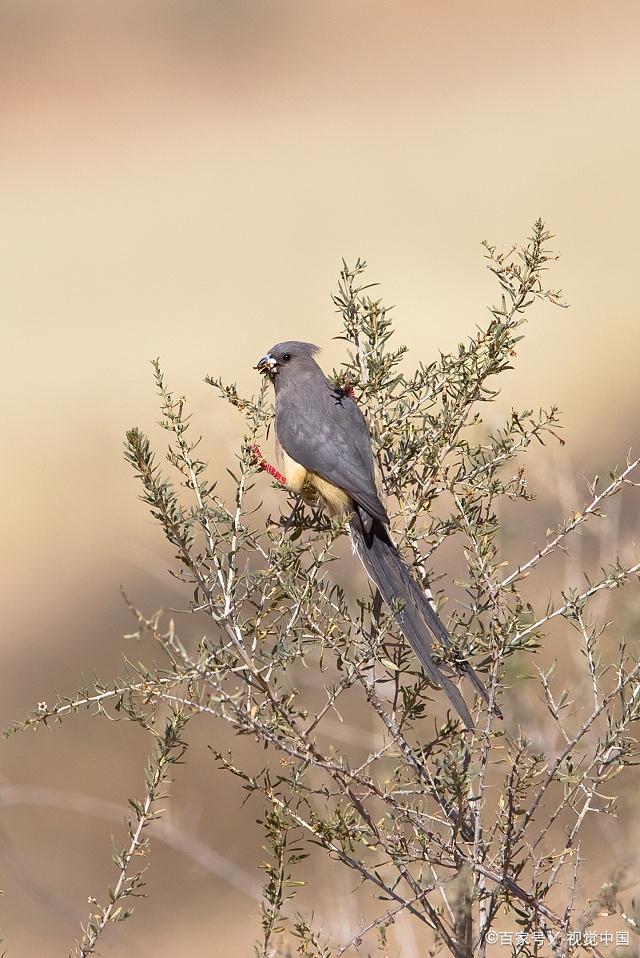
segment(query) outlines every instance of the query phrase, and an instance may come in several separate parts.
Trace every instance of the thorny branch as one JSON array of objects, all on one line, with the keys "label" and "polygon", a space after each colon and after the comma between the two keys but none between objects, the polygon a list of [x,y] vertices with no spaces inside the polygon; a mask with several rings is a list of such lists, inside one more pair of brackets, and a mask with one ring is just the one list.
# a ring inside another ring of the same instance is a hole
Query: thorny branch
[{"label": "thorny branch", "polygon": [[[431,938],[431,947],[459,958],[484,957],[489,937],[506,915],[522,936],[514,952],[534,956],[542,943],[564,936],[561,955],[577,947],[600,956],[594,925],[598,892],[582,869],[580,843],[586,820],[613,813],[616,798],[602,790],[638,758],[633,726],[640,716],[640,667],[620,629],[592,615],[593,596],[636,580],[640,564],[620,558],[585,584],[548,601],[535,586],[535,572],[593,517],[601,517],[610,498],[633,493],[639,460],[629,460],[601,491],[593,481],[588,504],[568,518],[543,546],[506,576],[499,507],[506,499],[523,508],[533,501],[522,460],[534,444],[558,438],[558,410],[512,410],[502,428],[491,431],[483,423],[483,408],[498,396],[499,378],[511,367],[529,309],[537,300],[561,306],[561,294],[544,285],[545,272],[556,258],[548,249],[551,236],[538,221],[528,242],[503,253],[486,245],[487,262],[501,295],[484,326],[454,351],[407,373],[407,349],[392,346],[393,325],[388,311],[361,281],[366,264],[343,265],[335,301],[350,356],[334,378],[353,391],[369,422],[394,534],[426,590],[434,579],[428,566],[447,540],[465,560],[465,571],[450,588],[449,625],[455,648],[440,651],[444,668],[457,658],[471,659],[506,716],[503,723],[476,701],[477,732],[471,735],[443,711],[442,697],[432,691],[378,599],[337,585],[332,571],[344,530],[321,514],[315,501],[273,492],[259,471],[273,413],[266,390],[249,400],[217,378],[207,380],[246,426],[230,475],[231,496],[219,489],[193,435],[185,398],[172,395],[157,360],[154,370],[176,486],[166,478],[146,436],[137,428],[128,432],[125,454],[140,480],[143,499],[175,551],[174,575],[192,591],[191,613],[207,618],[206,636],[197,645],[180,638],[174,621],[146,615],[127,599],[139,637],[164,654],[161,667],[128,663],[116,682],[85,684],[75,694],[43,703],[8,732],[64,721],[79,711],[134,721],[157,737],[143,801],[134,803],[128,846],[115,857],[119,877],[106,905],[95,905],[76,953],[90,955],[109,924],[131,914],[124,901],[142,893],[144,870],[131,873],[136,856],[148,853],[144,829],[157,814],[171,767],[184,753],[182,735],[188,715],[198,714],[219,732],[220,724],[257,744],[252,771],[230,752],[214,751],[217,765],[240,781],[261,818],[267,855],[259,955],[340,956],[356,952],[376,933],[383,953],[394,923],[405,914]],[[342,940],[326,914],[319,930],[291,904],[309,877],[303,862],[311,854],[316,868],[324,852],[327,869],[341,867],[358,878],[361,914]],[[541,648],[551,623],[579,642],[584,673],[564,688],[552,647]],[[354,712],[375,726],[375,746],[368,740],[337,740],[331,730]],[[608,883],[607,906],[632,933],[640,927],[621,883]],[[282,505],[282,515],[271,518],[261,499]],[[526,683],[516,677],[523,665],[534,677]]]}]

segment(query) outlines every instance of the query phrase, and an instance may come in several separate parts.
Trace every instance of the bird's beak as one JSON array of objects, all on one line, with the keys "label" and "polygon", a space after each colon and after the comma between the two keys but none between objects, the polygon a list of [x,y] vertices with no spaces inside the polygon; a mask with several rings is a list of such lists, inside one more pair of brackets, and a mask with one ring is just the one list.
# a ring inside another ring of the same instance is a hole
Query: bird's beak
[{"label": "bird's beak", "polygon": [[258,362],[255,368],[263,374],[274,374],[277,368],[277,362],[271,354],[265,354]]}]

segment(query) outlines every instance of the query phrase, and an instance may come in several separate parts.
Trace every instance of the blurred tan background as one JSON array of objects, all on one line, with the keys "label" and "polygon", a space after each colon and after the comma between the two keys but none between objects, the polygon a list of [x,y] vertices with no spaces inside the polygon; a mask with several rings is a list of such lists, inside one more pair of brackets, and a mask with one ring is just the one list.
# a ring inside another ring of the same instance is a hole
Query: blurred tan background
[{"label": "blurred tan background", "polygon": [[[185,601],[164,572],[168,560],[120,454],[123,430],[134,423],[150,430],[158,415],[148,360],[159,355],[174,389],[192,397],[207,450],[223,468],[232,458],[235,423],[224,421],[204,374],[222,374],[248,390],[257,386],[252,364],[275,340],[307,337],[326,347],[325,363],[337,364],[342,356],[330,300],[341,258],[365,257],[386,301],[397,305],[398,334],[424,362],[472,332],[496,294],[478,243],[485,238],[505,246],[525,237],[536,216],[546,219],[563,254],[550,280],[565,290],[571,311],[537,307],[504,403],[559,404],[565,414],[565,451],[536,453],[536,469],[545,497],[534,528],[520,530],[524,549],[584,497],[580,477],[622,461],[638,434],[638,249],[640,138],[638,120],[640,11],[636,3],[561,3],[301,2],[297,0],[1,0],[0,5],[0,268],[2,276],[3,543],[2,726],[58,690],[70,693],[95,666],[101,678],[117,673],[128,620],[117,593],[121,581],[147,610]],[[13,739],[2,747],[1,926],[13,956],[57,955],[74,939],[90,893],[100,898],[111,873],[109,836],[129,795],[139,794],[147,740],[130,727],[76,717],[59,730]],[[258,928],[255,891],[261,854],[250,812],[242,829],[232,828],[240,792],[213,771],[202,740],[195,747],[170,821],[179,850],[157,845],[149,878],[152,895],[125,929],[111,936],[105,955],[208,955],[247,956]],[[331,888],[334,931],[349,931],[355,919],[347,903],[352,880],[342,877]],[[576,477],[575,501],[556,503],[555,475]],[[409,929],[399,930],[403,956],[417,953]],[[638,532],[635,512],[621,521],[631,539]]]}]

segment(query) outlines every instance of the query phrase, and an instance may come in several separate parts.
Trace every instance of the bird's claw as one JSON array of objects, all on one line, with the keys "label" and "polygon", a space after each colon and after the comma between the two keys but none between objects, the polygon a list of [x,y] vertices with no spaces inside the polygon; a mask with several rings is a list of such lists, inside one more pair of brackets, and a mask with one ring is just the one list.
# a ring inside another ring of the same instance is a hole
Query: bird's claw
[{"label": "bird's claw", "polygon": [[266,460],[258,446],[254,444],[251,447],[251,451],[254,458],[255,462],[259,469],[266,472],[274,478],[280,485],[285,486],[288,484],[285,476],[271,464]]}]

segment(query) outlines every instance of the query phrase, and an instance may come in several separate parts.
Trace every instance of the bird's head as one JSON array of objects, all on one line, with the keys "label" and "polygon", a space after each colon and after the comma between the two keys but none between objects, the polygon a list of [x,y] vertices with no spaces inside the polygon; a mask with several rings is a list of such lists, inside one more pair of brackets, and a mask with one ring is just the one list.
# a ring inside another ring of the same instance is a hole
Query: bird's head
[{"label": "bird's head", "polygon": [[293,371],[300,372],[317,367],[313,356],[319,352],[319,347],[309,343],[296,341],[288,341],[273,346],[258,362],[255,368],[276,382],[279,377],[287,376]]}]

